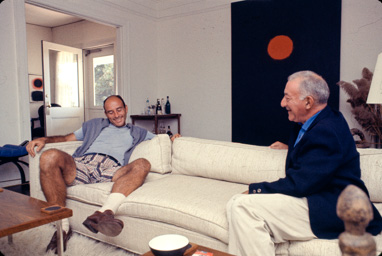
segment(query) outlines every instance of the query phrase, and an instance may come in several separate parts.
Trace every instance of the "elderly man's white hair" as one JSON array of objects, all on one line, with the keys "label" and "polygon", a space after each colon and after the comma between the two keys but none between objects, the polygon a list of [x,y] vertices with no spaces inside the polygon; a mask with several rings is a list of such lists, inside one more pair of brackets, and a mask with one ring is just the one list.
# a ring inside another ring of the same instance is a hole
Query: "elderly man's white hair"
[{"label": "elderly man's white hair", "polygon": [[288,77],[288,81],[297,79],[301,79],[300,88],[299,86],[300,94],[300,98],[301,100],[311,95],[318,104],[326,104],[328,100],[330,93],[329,87],[324,79],[319,75],[312,71],[300,71],[295,73],[294,73]]}]

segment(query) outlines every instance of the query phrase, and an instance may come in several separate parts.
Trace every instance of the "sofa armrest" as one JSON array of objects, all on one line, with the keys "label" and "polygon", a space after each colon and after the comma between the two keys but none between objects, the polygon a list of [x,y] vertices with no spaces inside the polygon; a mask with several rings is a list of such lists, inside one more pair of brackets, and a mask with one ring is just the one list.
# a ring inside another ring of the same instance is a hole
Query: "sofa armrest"
[{"label": "sofa armrest", "polygon": [[40,173],[39,162],[41,154],[45,151],[53,148],[58,149],[72,155],[77,148],[82,144],[82,141],[72,141],[70,142],[50,143],[45,145],[45,146],[40,152],[36,153],[36,156],[34,157],[29,156],[29,163],[30,185],[30,191],[31,197],[33,197],[41,200],[45,200],[43,193],[41,188],[39,175]]}]

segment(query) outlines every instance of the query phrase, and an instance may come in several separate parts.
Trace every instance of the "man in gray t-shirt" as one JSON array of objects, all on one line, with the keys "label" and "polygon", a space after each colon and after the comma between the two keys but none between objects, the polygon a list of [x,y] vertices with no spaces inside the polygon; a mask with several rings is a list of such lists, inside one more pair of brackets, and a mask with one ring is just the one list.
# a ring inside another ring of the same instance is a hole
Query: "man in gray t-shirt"
[{"label": "man in gray t-shirt", "polygon": [[[114,182],[111,193],[100,210],[88,217],[83,223],[89,230],[95,233],[99,232],[109,236],[116,236],[120,234],[124,225],[122,221],[114,218],[115,213],[124,199],[135,190],[142,185],[151,167],[150,163],[143,158],[127,163],[133,150],[140,142],[153,138],[155,135],[139,127],[126,124],[127,107],[122,98],[116,94],[107,98],[104,102],[104,108],[107,119],[93,119],[84,123],[79,130],[65,136],[57,136],[38,138],[30,142],[27,146],[27,150],[31,156],[35,156],[35,146],[37,153],[48,143],[83,140],[83,143],[72,156],[62,151],[55,149],[51,149],[42,153],[40,159],[40,179],[43,192],[49,203],[65,206],[67,186],[111,181]],[[64,249],[72,233],[68,219],[63,219],[64,239]],[[46,250],[57,250],[56,232]],[[174,139],[181,135],[176,135],[171,139]]]}]

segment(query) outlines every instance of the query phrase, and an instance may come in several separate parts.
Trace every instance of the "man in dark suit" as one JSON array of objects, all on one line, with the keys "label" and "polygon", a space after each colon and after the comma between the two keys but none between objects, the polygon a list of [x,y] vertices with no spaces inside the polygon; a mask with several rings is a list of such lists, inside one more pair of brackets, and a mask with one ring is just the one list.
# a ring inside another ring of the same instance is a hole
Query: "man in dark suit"
[{"label": "man in dark suit", "polygon": [[[229,252],[235,255],[275,255],[274,243],[279,243],[290,240],[310,240],[315,238],[332,239],[337,238],[340,233],[344,231],[344,223],[336,216],[336,203],[341,192],[349,184],[355,185],[368,194],[367,189],[360,177],[360,159],[347,123],[341,113],[330,108],[327,104],[329,93],[328,85],[322,77],[310,71],[301,71],[291,75],[288,79],[281,104],[288,112],[288,119],[296,124],[293,130],[288,146],[278,141],[270,146],[275,149],[288,149],[286,164],[286,176],[274,182],[265,182],[253,183],[249,185],[249,190],[243,194],[234,196],[227,205],[227,212],[229,224]],[[374,219],[369,224],[367,231],[374,235],[380,233],[382,229],[382,220],[380,215],[373,204]]]}]

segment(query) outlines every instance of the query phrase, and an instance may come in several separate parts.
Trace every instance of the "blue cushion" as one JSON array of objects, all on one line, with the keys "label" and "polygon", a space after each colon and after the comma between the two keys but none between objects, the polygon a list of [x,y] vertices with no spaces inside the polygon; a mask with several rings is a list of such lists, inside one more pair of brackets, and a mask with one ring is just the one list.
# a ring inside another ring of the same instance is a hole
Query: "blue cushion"
[{"label": "blue cushion", "polygon": [[26,146],[20,146],[7,144],[2,147],[0,147],[0,157],[19,157],[24,156],[28,154],[26,148]]}]

